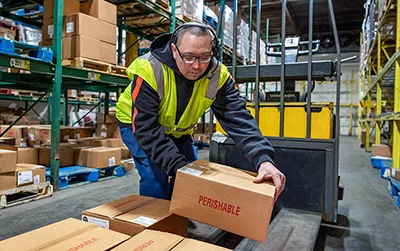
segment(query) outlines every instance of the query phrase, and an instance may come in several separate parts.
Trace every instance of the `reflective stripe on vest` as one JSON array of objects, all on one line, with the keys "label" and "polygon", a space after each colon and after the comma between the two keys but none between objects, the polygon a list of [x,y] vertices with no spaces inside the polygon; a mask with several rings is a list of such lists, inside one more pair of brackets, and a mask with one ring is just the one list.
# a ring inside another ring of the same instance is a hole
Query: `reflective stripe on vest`
[{"label": "reflective stripe on vest", "polygon": [[150,52],[149,52],[144,55],[140,57],[147,60],[148,60],[153,70],[155,79],[157,83],[157,90],[159,97],[160,101],[163,98],[164,94],[164,73],[160,61],[155,58]]}]

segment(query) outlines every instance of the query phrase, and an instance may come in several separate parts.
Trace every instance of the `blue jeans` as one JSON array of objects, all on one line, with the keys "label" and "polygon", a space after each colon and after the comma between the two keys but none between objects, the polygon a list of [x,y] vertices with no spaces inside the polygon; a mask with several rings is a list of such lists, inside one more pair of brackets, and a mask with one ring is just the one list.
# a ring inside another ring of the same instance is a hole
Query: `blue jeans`
[{"label": "blue jeans", "polygon": [[[164,170],[156,166],[151,161],[137,142],[131,127],[120,128],[121,138],[130,151],[133,157],[136,167],[141,178],[140,183],[140,195],[164,199],[170,199],[172,194],[174,177],[170,179]],[[178,139],[171,138],[178,149],[186,158],[190,163],[198,159],[193,145],[193,138],[189,135],[185,135]]]}]

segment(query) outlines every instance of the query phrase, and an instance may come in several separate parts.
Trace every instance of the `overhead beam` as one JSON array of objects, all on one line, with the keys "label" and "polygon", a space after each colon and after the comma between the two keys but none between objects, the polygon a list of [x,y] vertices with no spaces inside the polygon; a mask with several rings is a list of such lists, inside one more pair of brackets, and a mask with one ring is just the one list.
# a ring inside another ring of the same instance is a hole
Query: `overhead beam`
[{"label": "overhead beam", "polygon": [[300,27],[299,26],[295,20],[293,16],[293,14],[290,10],[288,6],[286,6],[286,13],[287,19],[288,19],[290,24],[295,31],[297,33],[301,33]]},{"label": "overhead beam", "polygon": [[[277,4],[281,5],[283,3],[279,0],[280,1],[265,2],[261,3],[261,6],[279,5]],[[298,2],[304,2],[304,0],[287,0],[287,3]],[[240,7],[244,8],[248,8],[249,6],[249,4],[247,4]],[[255,3],[251,5],[254,7],[257,5]]]}]

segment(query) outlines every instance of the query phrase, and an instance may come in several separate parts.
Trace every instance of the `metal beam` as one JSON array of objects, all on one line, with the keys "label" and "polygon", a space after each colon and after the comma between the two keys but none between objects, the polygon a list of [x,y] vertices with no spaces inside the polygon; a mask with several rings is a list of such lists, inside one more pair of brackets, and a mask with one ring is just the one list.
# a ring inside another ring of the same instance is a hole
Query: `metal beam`
[{"label": "metal beam", "polygon": [[[326,78],[333,77],[335,73],[335,66],[334,62],[330,61],[314,61],[312,64],[312,80],[325,81]],[[308,62],[297,62],[295,63],[289,63],[285,64],[285,79],[290,80],[307,80],[308,72]],[[280,72],[281,64],[271,64],[269,65],[260,65],[260,82],[271,81],[280,81]],[[236,67],[237,68],[236,79],[235,78],[236,83],[240,83],[251,82],[255,81],[256,71],[256,67],[253,65],[241,65]],[[232,67],[228,67],[228,71],[232,72]]]},{"label": "metal beam", "polygon": [[301,32],[300,28],[297,22],[296,23],[294,16],[293,18],[293,14],[288,6],[286,6],[286,15],[288,20],[292,27],[295,31],[295,33],[300,34]]},{"label": "metal beam", "polygon": [[1,16],[17,21],[33,26],[39,28],[40,30],[43,25],[43,23],[38,22],[25,17],[16,15],[5,11],[0,14],[0,16]]}]

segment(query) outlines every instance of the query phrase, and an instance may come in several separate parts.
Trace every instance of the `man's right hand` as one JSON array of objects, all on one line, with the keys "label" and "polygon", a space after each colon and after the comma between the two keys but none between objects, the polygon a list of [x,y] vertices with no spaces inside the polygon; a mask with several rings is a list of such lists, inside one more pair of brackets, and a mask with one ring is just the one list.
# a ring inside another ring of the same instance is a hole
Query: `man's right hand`
[{"label": "man's right hand", "polygon": [[286,177],[270,162],[264,162],[260,164],[260,169],[259,167],[258,175],[253,182],[256,183],[261,183],[265,180],[271,180],[271,178],[273,182],[276,187],[274,198],[275,203],[277,199],[283,190],[284,190],[286,182]]}]

